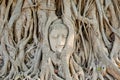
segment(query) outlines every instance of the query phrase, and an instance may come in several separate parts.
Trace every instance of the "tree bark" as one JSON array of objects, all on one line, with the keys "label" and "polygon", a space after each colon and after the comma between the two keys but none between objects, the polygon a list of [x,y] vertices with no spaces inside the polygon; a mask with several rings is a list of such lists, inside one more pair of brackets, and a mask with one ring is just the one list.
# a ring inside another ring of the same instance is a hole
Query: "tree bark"
[{"label": "tree bark", "polygon": [[120,80],[120,0],[0,0],[0,77],[5,80],[11,80],[9,79],[20,80],[60,80],[116,80]]}]

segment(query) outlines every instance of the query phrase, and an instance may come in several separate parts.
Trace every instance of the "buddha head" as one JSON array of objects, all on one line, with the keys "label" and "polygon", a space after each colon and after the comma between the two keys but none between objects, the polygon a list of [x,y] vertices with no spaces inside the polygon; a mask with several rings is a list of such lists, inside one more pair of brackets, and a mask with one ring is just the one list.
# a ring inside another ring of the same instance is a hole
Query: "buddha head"
[{"label": "buddha head", "polygon": [[49,43],[52,51],[57,52],[62,52],[63,49],[66,43],[66,41],[68,34],[68,29],[66,25],[61,22],[63,21],[60,20],[58,20],[52,24],[49,29],[49,37],[48,35],[49,39]]}]

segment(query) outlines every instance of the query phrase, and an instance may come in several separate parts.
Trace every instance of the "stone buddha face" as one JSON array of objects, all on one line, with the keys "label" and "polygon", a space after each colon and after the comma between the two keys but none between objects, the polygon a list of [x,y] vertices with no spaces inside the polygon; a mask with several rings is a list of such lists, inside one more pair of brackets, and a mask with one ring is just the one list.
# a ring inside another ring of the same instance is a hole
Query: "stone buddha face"
[{"label": "stone buddha face", "polygon": [[49,33],[49,41],[51,48],[54,52],[61,52],[65,45],[68,33],[68,29],[67,28],[64,24],[58,24],[60,23],[56,24],[55,25],[51,27],[51,29]]}]

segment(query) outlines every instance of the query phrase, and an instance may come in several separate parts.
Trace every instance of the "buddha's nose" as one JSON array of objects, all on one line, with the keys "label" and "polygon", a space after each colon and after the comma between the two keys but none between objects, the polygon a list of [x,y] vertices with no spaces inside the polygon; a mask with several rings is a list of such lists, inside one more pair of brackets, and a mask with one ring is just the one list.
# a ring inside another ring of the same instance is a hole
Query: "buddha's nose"
[{"label": "buddha's nose", "polygon": [[64,45],[64,41],[62,37],[63,36],[59,36],[58,40],[58,44],[59,46],[63,46]]}]

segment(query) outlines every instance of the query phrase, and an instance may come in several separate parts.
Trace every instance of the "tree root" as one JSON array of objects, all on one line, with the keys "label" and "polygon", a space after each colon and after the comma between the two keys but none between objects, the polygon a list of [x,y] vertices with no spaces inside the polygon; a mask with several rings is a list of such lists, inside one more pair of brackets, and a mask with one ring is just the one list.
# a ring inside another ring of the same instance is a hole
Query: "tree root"
[{"label": "tree root", "polygon": [[[0,76],[5,80],[120,80],[120,22],[120,15],[119,17],[120,9],[120,0],[0,0]],[[61,20],[66,26],[68,30],[68,35],[67,35],[65,44],[63,48],[62,52],[53,51],[49,39],[49,31],[50,25],[54,23],[57,19],[61,19]],[[2,59],[1,57],[2,54]]]}]

